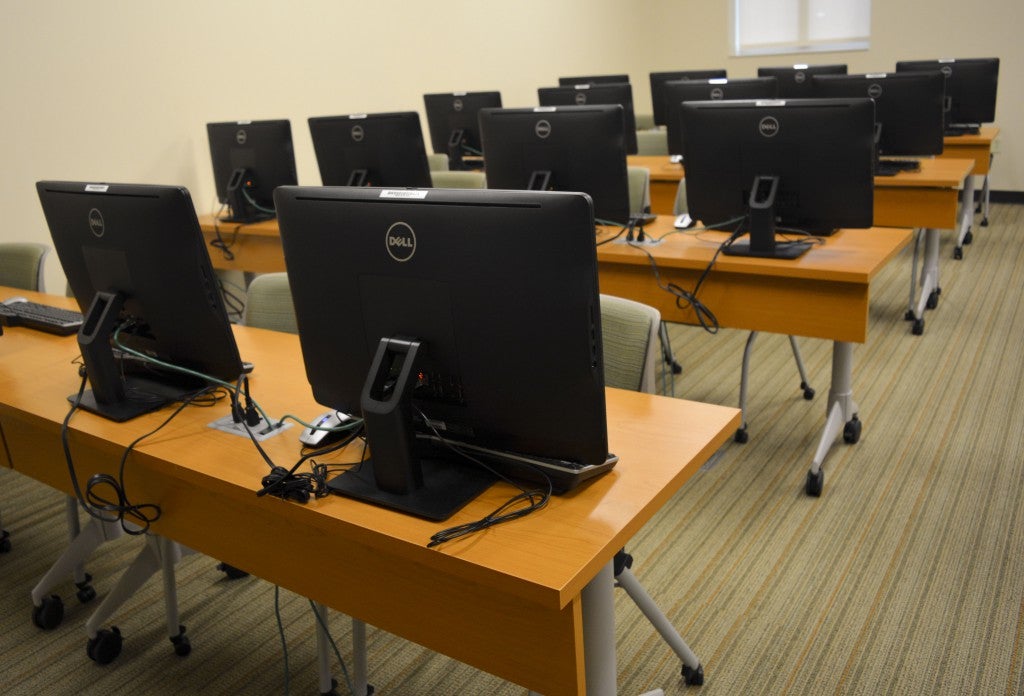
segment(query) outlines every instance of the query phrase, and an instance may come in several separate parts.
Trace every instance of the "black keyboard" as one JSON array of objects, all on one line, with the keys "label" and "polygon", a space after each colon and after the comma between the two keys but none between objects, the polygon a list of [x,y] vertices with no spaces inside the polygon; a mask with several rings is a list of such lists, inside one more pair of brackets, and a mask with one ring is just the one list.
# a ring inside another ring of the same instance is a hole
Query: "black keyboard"
[{"label": "black keyboard", "polygon": [[944,136],[978,135],[980,132],[980,126],[972,124],[953,124],[945,127],[944,132]]},{"label": "black keyboard", "polygon": [[77,333],[83,322],[82,314],[76,311],[28,301],[8,301],[0,304],[0,322],[7,326],[21,326],[58,335],[69,335]]},{"label": "black keyboard", "polygon": [[920,161],[916,159],[908,159],[902,160],[897,159],[893,160],[880,160],[876,167],[875,176],[894,176],[901,172],[913,172],[920,171]]}]

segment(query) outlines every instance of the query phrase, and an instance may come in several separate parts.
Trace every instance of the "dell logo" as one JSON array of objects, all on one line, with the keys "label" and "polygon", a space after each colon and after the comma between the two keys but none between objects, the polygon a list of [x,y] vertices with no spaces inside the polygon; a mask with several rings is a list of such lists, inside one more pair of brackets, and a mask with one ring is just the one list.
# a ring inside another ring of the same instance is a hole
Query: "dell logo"
[{"label": "dell logo", "polygon": [[363,127],[360,125],[354,125],[351,130],[351,136],[354,142],[361,142],[364,138],[365,135]]},{"label": "dell logo", "polygon": [[758,124],[758,130],[761,135],[767,138],[774,137],[779,131],[780,125],[776,118],[771,116],[763,117]]},{"label": "dell logo", "polygon": [[806,78],[806,74],[802,71],[799,71],[794,74],[794,79],[796,83],[801,84],[805,82]]},{"label": "dell logo", "polygon": [[102,237],[105,231],[105,225],[103,217],[99,210],[93,207],[88,214],[88,224],[90,229],[94,236],[98,238]]},{"label": "dell logo", "polygon": [[535,133],[540,139],[545,139],[551,135],[551,125],[549,121],[545,120],[539,120],[535,126]]},{"label": "dell logo", "polygon": [[396,261],[401,262],[405,262],[411,259],[416,250],[416,238],[413,229],[406,223],[401,221],[392,224],[388,229],[386,233],[386,249],[389,255]]},{"label": "dell logo", "polygon": [[953,71],[951,66],[945,65],[941,67],[940,72],[947,78],[951,76]]},{"label": "dell logo", "polygon": [[575,101],[576,105],[585,105],[587,102],[587,97],[585,92],[576,92],[575,97]]},{"label": "dell logo", "polygon": [[868,86],[867,94],[870,98],[875,99],[879,98],[882,94],[882,86],[877,83],[873,83]]},{"label": "dell logo", "polygon": [[713,100],[722,100],[724,96],[724,91],[720,87],[716,87],[711,90],[710,97]]},{"label": "dell logo", "polygon": [[243,129],[241,129],[236,132],[235,138],[237,145],[244,145],[247,140],[247,132]]},{"label": "dell logo", "polygon": [[463,108],[463,100],[458,98],[453,101],[453,110],[457,112],[461,112]]}]

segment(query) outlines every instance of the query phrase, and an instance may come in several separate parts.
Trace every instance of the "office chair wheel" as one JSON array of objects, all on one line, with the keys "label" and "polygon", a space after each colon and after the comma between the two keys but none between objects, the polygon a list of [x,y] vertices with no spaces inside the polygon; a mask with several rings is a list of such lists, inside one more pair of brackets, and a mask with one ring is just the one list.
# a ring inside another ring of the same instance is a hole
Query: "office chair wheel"
[{"label": "office chair wheel", "polygon": [[36,626],[45,630],[49,630],[55,628],[62,622],[64,613],[64,608],[62,600],[59,595],[50,595],[49,597],[45,597],[38,606],[33,606],[32,617],[32,621]]},{"label": "office chair wheel", "polygon": [[247,577],[250,573],[225,563],[222,562],[217,565],[217,569],[225,573],[227,579],[232,580]]},{"label": "office chair wheel", "polygon": [[933,310],[938,306],[939,294],[937,291],[932,291],[929,295],[926,301],[925,305],[927,309]]},{"label": "office chair wheel", "polygon": [[968,230],[964,237],[963,244],[968,245],[973,242],[973,230]]},{"label": "office chair wheel", "polygon": [[912,329],[912,335],[922,335],[924,331],[924,325],[925,323],[923,318],[915,319]]},{"label": "office chair wheel", "polygon": [[85,580],[79,583],[74,583],[77,589],[76,596],[80,603],[87,603],[92,601],[97,595],[96,591],[91,585],[92,576],[86,572]]},{"label": "office chair wheel", "polygon": [[191,647],[189,639],[185,634],[185,628],[183,625],[179,625],[179,634],[169,639],[173,646],[176,655],[182,657],[189,655],[191,651]]},{"label": "office chair wheel", "polygon": [[9,537],[9,533],[5,530],[0,530],[0,553],[7,553],[11,551],[12,545]]},{"label": "office chair wheel", "polygon": [[800,387],[803,391],[803,398],[806,400],[813,400],[815,395],[816,391],[805,382],[801,382]]},{"label": "office chair wheel", "polygon": [[102,629],[98,631],[95,637],[89,639],[87,643],[87,654],[90,659],[100,664],[108,664],[118,657],[121,651],[123,639],[118,628],[115,626],[110,629]]},{"label": "office chair wheel", "polygon": [[816,474],[811,470],[808,471],[805,485],[805,491],[808,496],[816,497],[820,497],[823,489],[824,475],[824,470],[820,468]]},{"label": "office chair wheel", "polygon": [[684,664],[681,671],[685,684],[689,686],[699,686],[704,684],[704,675],[703,666],[699,664],[697,668],[692,668],[685,664]]},{"label": "office chair wheel", "polygon": [[845,424],[843,434],[844,441],[849,444],[854,444],[858,442],[860,438],[862,427],[862,423],[855,414],[852,419]]},{"label": "office chair wheel", "polygon": [[744,443],[748,442],[749,436],[745,425],[744,427],[738,428],[734,436],[735,442],[740,443]]},{"label": "office chair wheel", "polygon": [[953,258],[956,260],[961,260],[963,257],[963,251],[962,247],[958,246],[954,248]]}]

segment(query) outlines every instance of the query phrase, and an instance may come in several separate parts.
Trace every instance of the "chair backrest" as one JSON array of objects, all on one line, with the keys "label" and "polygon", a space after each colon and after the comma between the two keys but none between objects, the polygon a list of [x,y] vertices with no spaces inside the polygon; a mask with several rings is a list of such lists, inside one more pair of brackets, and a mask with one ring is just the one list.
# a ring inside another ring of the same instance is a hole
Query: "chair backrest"
[{"label": "chair backrest", "polygon": [[36,243],[0,243],[0,285],[41,292],[45,292],[44,281],[44,263],[49,250],[47,245]]},{"label": "chair backrest", "polygon": [[669,155],[668,149],[667,132],[663,129],[654,129],[650,130],[637,130],[638,155]]},{"label": "chair backrest", "polygon": [[685,184],[685,178],[681,179],[677,188],[676,196],[674,201],[673,210],[673,215],[680,215],[688,212],[688,205]]},{"label": "chair backrest", "polygon": [[605,385],[609,386],[652,393],[656,392],[655,375],[661,317],[658,310],[648,305],[622,298],[602,294],[600,298],[601,306],[602,334]]},{"label": "chair backrest", "polygon": [[432,153],[428,153],[427,157],[428,161],[428,166],[431,172],[438,171],[447,171],[449,168],[449,156],[446,154]]},{"label": "chair backrest", "polygon": [[298,334],[297,323],[290,288],[286,272],[263,274],[256,276],[248,286],[244,318],[245,325]]},{"label": "chair backrest", "polygon": [[647,130],[656,128],[656,126],[653,113],[645,113],[635,112],[634,117],[637,130]]},{"label": "chair backrest", "polygon": [[629,190],[629,196],[630,210],[631,214],[636,214],[648,212],[650,208],[650,171],[647,167],[628,166],[627,171]]},{"label": "chair backrest", "polygon": [[431,174],[433,186],[439,188],[481,189],[486,188],[486,178],[484,172],[468,170],[458,171],[443,170],[445,171],[433,170]]}]

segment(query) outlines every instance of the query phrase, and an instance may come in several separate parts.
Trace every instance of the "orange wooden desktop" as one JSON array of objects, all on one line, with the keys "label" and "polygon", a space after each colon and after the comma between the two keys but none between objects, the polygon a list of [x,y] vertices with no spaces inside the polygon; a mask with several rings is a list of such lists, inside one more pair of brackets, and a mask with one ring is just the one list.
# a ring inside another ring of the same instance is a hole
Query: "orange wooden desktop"
[{"label": "orange wooden desktop", "polygon": [[[441,528],[479,518],[509,497],[512,488],[498,483],[446,523],[432,523],[337,496],[301,504],[254,495],[267,468],[247,439],[206,427],[229,411],[226,403],[212,408],[188,408],[156,435],[142,442],[128,460],[126,483],[133,500],[160,504],[163,514],[152,531],[367,622],[536,691],[554,695],[586,693],[582,595],[589,582],[606,574],[612,558],[728,437],[740,421],[737,409],[608,389],[609,443],[621,460],[613,471],[521,520],[432,549],[425,547],[431,535]],[[10,327],[0,339],[0,430],[14,469],[67,493],[72,492],[58,434],[69,404],[65,398],[78,389],[76,340]],[[274,417],[290,412],[309,418],[325,410],[314,402],[304,375],[297,336],[239,326],[236,330],[241,356],[255,364],[251,394]],[[167,417],[166,410],[119,425],[80,411],[70,422],[70,445],[81,482],[97,472],[115,472],[124,447]],[[274,461],[290,466],[298,457],[298,427],[262,443]],[[0,298],[16,294],[50,303],[71,305],[68,299],[0,288]],[[355,446],[346,456],[358,460]]]}]

